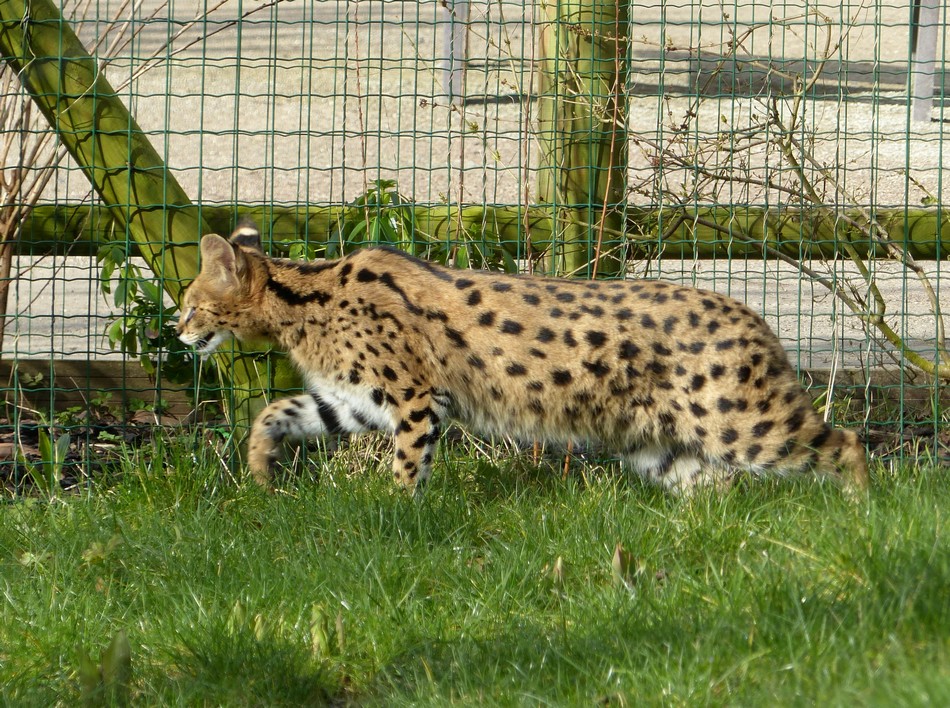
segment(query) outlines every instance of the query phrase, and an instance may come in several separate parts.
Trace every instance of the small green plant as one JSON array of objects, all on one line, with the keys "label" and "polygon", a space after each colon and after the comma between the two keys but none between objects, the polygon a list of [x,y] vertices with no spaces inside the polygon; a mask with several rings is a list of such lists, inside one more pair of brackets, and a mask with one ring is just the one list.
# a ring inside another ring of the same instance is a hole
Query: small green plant
[{"label": "small green plant", "polygon": [[113,305],[123,313],[107,327],[106,335],[111,348],[129,356],[138,358],[145,371],[173,383],[187,383],[193,380],[194,373],[193,354],[176,336],[174,324],[177,306],[166,303],[163,289],[156,279],[143,276],[142,268],[129,259],[125,245],[114,241],[101,245],[97,257],[100,267],[100,289],[105,296],[112,295]]},{"label": "small green plant", "polygon": [[39,460],[28,460],[21,450],[17,452],[18,463],[24,467],[29,478],[38,491],[47,498],[55,497],[61,481],[71,441],[70,435],[66,433],[57,436],[51,427],[48,432],[42,429],[38,429],[38,440]]},{"label": "small green plant", "polygon": [[107,648],[102,652],[99,662],[94,661],[85,649],[80,648],[77,671],[81,686],[81,698],[83,703],[90,706],[109,705],[130,705],[130,686],[132,678],[131,650],[126,630],[120,630],[113,638]]},{"label": "small green plant", "polygon": [[372,186],[352,203],[351,208],[355,212],[345,240],[351,248],[360,243],[376,245],[385,244],[400,246],[412,244],[414,232],[414,220],[411,205],[408,199],[399,192],[396,181],[379,179],[372,182]]},{"label": "small green plant", "polygon": [[[395,180],[381,179],[372,182],[368,190],[351,203],[332,231],[326,245],[325,257],[335,258],[363,246],[376,245],[388,245],[399,248],[431,261],[460,268],[481,268],[514,272],[518,270],[517,263],[505,249],[485,239],[483,234],[473,230],[454,234],[453,238],[441,239],[421,232],[417,227],[414,207],[410,199],[401,193]],[[302,243],[289,250],[290,257],[311,258],[317,253],[311,253]]]}]

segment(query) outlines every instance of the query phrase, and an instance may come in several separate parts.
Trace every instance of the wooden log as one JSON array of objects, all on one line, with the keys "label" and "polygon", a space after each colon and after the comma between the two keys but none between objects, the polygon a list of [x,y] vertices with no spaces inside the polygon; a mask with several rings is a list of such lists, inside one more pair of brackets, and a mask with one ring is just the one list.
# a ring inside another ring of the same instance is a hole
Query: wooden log
[{"label": "wooden log", "polygon": [[[852,243],[862,257],[884,257],[884,251],[844,219],[832,221],[811,210],[721,206],[698,208],[667,207],[660,209],[629,207],[624,235],[629,258],[643,258],[657,255],[674,258],[771,257],[768,248],[796,258],[835,258],[844,240]],[[489,248],[502,249],[514,259],[542,256],[552,243],[550,213],[546,207],[439,206],[411,208],[418,251],[432,243],[482,242]],[[210,232],[228,234],[236,217],[249,216],[259,223],[277,254],[288,249],[288,243],[307,243],[318,248],[340,238],[342,222],[353,218],[355,207],[291,205],[219,205],[202,207],[203,218]],[[24,224],[17,247],[20,255],[74,254],[94,256],[99,246],[115,236],[115,226],[108,211],[94,206],[62,204],[38,206]],[[880,209],[875,216],[891,238],[920,260],[941,260],[949,256],[944,242],[950,243],[950,208]],[[843,209],[843,213],[858,220],[861,214]],[[200,236],[197,231],[188,237],[196,244]]]}]

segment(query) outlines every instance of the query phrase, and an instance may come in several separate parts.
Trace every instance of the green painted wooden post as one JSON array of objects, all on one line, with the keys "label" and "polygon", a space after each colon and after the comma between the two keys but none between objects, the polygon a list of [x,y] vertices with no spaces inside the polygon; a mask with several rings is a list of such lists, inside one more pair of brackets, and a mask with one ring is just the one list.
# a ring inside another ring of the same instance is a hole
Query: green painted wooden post
[{"label": "green painted wooden post", "polygon": [[577,276],[614,275],[621,269],[620,250],[627,174],[626,106],[624,96],[628,46],[628,3],[616,0],[542,0],[539,7],[542,22],[539,43],[538,137],[542,152],[536,190],[539,202],[550,205],[557,236],[547,269]]}]

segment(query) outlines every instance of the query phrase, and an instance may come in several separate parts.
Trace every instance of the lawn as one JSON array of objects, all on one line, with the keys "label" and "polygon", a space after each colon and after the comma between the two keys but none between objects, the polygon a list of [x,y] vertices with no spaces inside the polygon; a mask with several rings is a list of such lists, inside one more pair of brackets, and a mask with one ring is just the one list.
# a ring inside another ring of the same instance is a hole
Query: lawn
[{"label": "lawn", "polygon": [[484,459],[458,448],[441,454],[435,478],[420,501],[394,490],[385,467],[357,448],[337,456],[317,475],[284,479],[272,496],[229,477],[209,446],[183,438],[128,452],[122,471],[78,493],[4,500],[0,514],[0,703],[18,706],[116,702],[203,705],[704,705],[917,705],[950,703],[950,486],[944,468],[875,469],[874,489],[868,500],[852,504],[831,484],[812,480],[744,481],[726,492],[674,499],[611,468],[577,465],[565,480],[554,466],[536,466],[526,457]]}]

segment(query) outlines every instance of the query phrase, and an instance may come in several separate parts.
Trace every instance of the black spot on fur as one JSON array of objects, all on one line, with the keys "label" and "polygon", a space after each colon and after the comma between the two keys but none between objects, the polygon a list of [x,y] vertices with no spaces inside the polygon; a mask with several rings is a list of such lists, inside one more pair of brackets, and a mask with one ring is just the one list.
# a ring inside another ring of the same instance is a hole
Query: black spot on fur
[{"label": "black spot on fur", "polygon": [[675,416],[668,412],[663,412],[658,415],[658,420],[664,432],[668,435],[673,435],[675,432]]},{"label": "black spot on fur", "polygon": [[826,424],[822,429],[809,443],[809,447],[814,450],[819,450],[828,440],[831,435],[831,430]]},{"label": "black spot on fur", "polygon": [[386,273],[380,274],[379,278],[380,282],[400,296],[407,309],[414,314],[422,314],[422,309],[411,301],[400,286],[396,284],[391,273]]},{"label": "black spot on fur", "polygon": [[422,421],[429,417],[432,412],[430,407],[425,408],[410,412],[408,418],[409,416],[410,421],[417,423]]},{"label": "black spot on fur", "polygon": [[517,335],[521,334],[524,328],[521,324],[512,320],[504,320],[500,327],[500,331],[505,334]]},{"label": "black spot on fur", "polygon": [[640,354],[641,350],[636,344],[628,340],[623,342],[622,342],[619,348],[619,355],[621,359],[627,360],[636,358]]},{"label": "black spot on fur", "polygon": [[735,429],[729,428],[722,432],[720,437],[721,441],[725,444],[731,444],[735,442],[738,438],[738,433]]},{"label": "black spot on fur", "polygon": [[653,351],[658,355],[663,356],[668,356],[673,353],[670,349],[658,342],[654,342],[652,346]]},{"label": "black spot on fur", "polygon": [[437,429],[432,431],[420,435],[412,444],[413,449],[419,449],[437,441],[439,436]]},{"label": "black spot on fur", "polygon": [[476,290],[471,291],[466,299],[467,306],[476,306],[481,303],[482,299],[481,291]]},{"label": "black spot on fur", "polygon": [[468,345],[462,333],[450,327],[446,327],[445,332],[447,337],[454,346],[461,349],[468,348]]},{"label": "black spot on fur", "polygon": [[699,374],[695,374],[692,378],[690,382],[690,389],[693,391],[698,391],[702,389],[706,382],[706,376]]},{"label": "black spot on fur", "polygon": [[734,405],[733,401],[729,399],[724,397],[720,397],[717,401],[717,408],[721,413],[726,413],[734,409]]},{"label": "black spot on fur", "polygon": [[734,339],[725,339],[717,342],[715,346],[716,350],[721,351],[732,349],[736,343]]},{"label": "black spot on fur", "polygon": [[317,408],[317,412],[328,435],[334,435],[343,432],[342,426],[334,408],[317,395],[313,393],[312,397],[316,404]]},{"label": "black spot on fur", "polygon": [[470,354],[466,360],[468,364],[474,368],[481,370],[485,368],[485,363],[481,358],[474,354]]},{"label": "black spot on fur", "polygon": [[609,374],[611,370],[608,365],[604,364],[602,360],[598,360],[595,362],[582,361],[582,366],[599,379]]},{"label": "black spot on fur", "polygon": [[510,291],[512,289],[512,285],[510,283],[497,281],[491,284],[491,288],[493,291],[501,293]]},{"label": "black spot on fur", "polygon": [[394,381],[398,380],[398,376],[396,372],[390,367],[387,364],[382,370],[382,375],[390,381]]},{"label": "black spot on fur", "polygon": [[804,409],[799,408],[786,420],[786,428],[789,433],[794,433],[801,429],[804,423],[805,418]]},{"label": "black spot on fur", "polygon": [[585,334],[585,338],[590,345],[594,347],[600,347],[604,345],[607,339],[605,332],[595,331],[587,331]]},{"label": "black spot on fur", "polygon": [[331,298],[331,294],[318,290],[313,291],[306,293],[299,293],[288,286],[271,278],[267,282],[266,287],[277,297],[289,305],[294,306],[298,306],[308,304],[314,302],[321,306],[325,305]]},{"label": "black spot on fur", "polygon": [[694,402],[690,402],[689,406],[691,413],[696,417],[702,417],[708,414],[708,410],[702,406]]},{"label": "black spot on fur", "polygon": [[378,277],[377,274],[363,267],[357,274],[357,281],[359,282],[366,283],[375,281]]},{"label": "black spot on fur", "polygon": [[573,348],[577,346],[577,341],[574,336],[571,330],[566,330],[563,334],[563,340],[566,345]]},{"label": "black spot on fur", "polygon": [[455,287],[458,289],[463,290],[473,286],[475,283],[475,281],[467,278],[459,278],[455,280]]},{"label": "black spot on fur", "polygon": [[528,293],[522,295],[522,298],[526,304],[534,306],[538,305],[540,303],[540,299],[537,295],[533,294],[526,294]]},{"label": "black spot on fur", "polygon": [[572,375],[569,371],[563,370],[555,370],[551,372],[551,376],[553,383],[560,386],[564,386],[570,384],[573,379]]},{"label": "black spot on fur", "polygon": [[536,339],[542,343],[546,343],[552,341],[556,336],[554,332],[550,328],[542,327],[538,332]]},{"label": "black spot on fur", "polygon": [[719,364],[715,364],[710,367],[710,375],[713,379],[717,379],[721,377],[725,372],[725,367]]},{"label": "black spot on fur", "polygon": [[764,420],[757,423],[752,427],[752,434],[756,437],[762,437],[768,434],[774,426],[774,422],[770,420]]},{"label": "black spot on fur", "polygon": [[510,363],[506,368],[506,372],[511,376],[523,376],[527,374],[527,370],[525,366],[519,363]]},{"label": "black spot on fur", "polygon": [[493,325],[495,321],[496,316],[494,312],[490,311],[485,311],[479,316],[478,321],[479,325],[489,327]]},{"label": "black spot on fur", "polygon": [[641,326],[645,329],[656,329],[656,322],[650,315],[646,314],[641,316],[641,321],[640,319]]},{"label": "black spot on fur", "polygon": [[745,365],[741,365],[737,370],[737,379],[739,383],[746,383],[751,376],[751,367]]}]

